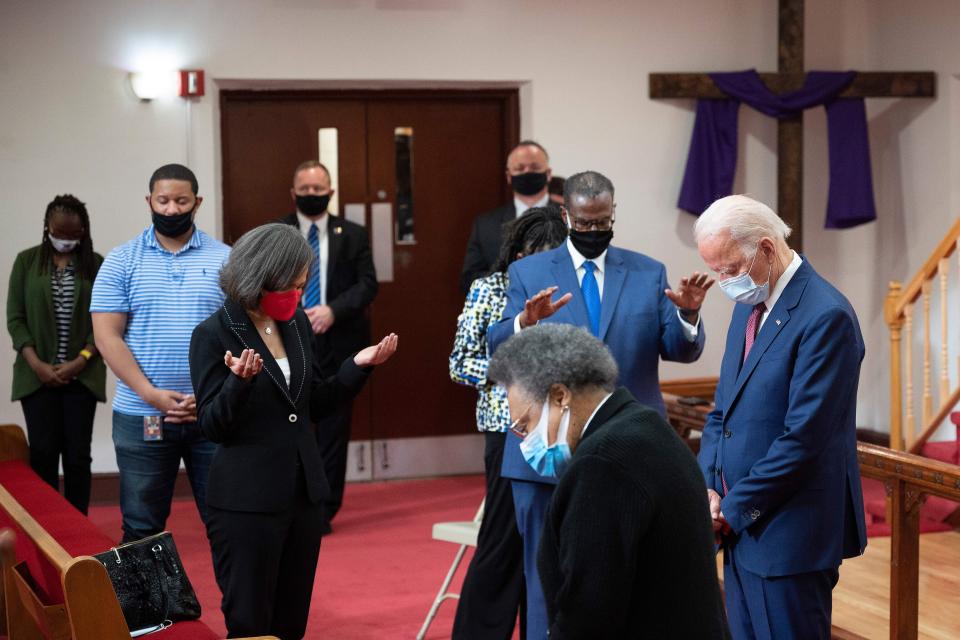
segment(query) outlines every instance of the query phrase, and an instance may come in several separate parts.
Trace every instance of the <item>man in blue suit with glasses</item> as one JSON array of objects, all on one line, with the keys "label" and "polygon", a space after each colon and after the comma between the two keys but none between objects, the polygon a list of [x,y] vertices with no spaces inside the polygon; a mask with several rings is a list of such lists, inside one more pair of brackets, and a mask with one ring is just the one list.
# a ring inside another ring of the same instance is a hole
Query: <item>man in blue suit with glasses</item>
[{"label": "man in blue suit with glasses", "polygon": [[[488,344],[491,355],[512,334],[541,322],[559,322],[587,328],[608,346],[620,370],[619,384],[627,387],[638,401],[664,414],[664,405],[659,387],[658,368],[660,359],[683,362],[694,362],[702,352],[705,337],[699,309],[712,280],[705,274],[695,272],[675,290],[669,288],[664,265],[642,254],[610,246],[615,218],[614,185],[599,172],[585,171],[565,180],[562,214],[571,232],[565,245],[512,263],[508,273],[508,301],[502,320],[488,331]],[[527,638],[540,640],[546,637],[547,614],[536,566],[537,549],[544,516],[557,478],[538,474],[522,456],[519,436],[508,434],[502,470],[503,476],[511,478],[518,525],[524,540],[524,565],[527,590]],[[557,425],[551,424],[551,433],[556,433]]]},{"label": "man in blue suit with glasses", "polygon": [[833,591],[842,559],[860,555],[866,546],[865,523],[856,445],[856,397],[864,344],[856,315],[846,298],[785,243],[791,229],[767,206],[745,196],[729,196],[712,203],[694,226],[698,250],[706,265],[717,274],[722,291],[737,302],[729,328],[715,401],[703,433],[699,461],[706,480],[714,527],[724,549],[724,585],[730,626],[734,639],[830,639]]}]

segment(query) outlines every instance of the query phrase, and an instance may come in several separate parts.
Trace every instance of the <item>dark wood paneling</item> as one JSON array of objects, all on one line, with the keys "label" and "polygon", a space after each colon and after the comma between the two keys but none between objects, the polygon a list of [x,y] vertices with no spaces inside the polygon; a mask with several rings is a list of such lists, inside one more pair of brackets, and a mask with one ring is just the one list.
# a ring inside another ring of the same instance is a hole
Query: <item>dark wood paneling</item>
[{"label": "dark wood paneling", "polygon": [[395,206],[395,175],[394,128],[407,125],[414,128],[413,197],[416,226],[416,245],[394,245],[394,282],[383,283],[370,313],[375,338],[393,330],[401,336],[398,356],[376,373],[354,405],[353,439],[428,436],[473,432],[476,392],[451,383],[446,365],[463,301],[457,282],[473,217],[508,200],[511,194],[503,176],[506,154],[519,138],[518,94],[516,90],[461,91],[457,90],[345,91],[221,91],[223,170],[223,218],[226,241],[231,242],[248,229],[292,211],[289,193],[293,169],[300,161],[317,156],[317,132],[320,127],[339,128],[339,206],[352,202],[375,203],[381,189]]},{"label": "dark wood paneling", "polygon": [[471,224],[477,213],[503,203],[505,143],[503,100],[495,99],[451,100],[428,98],[416,100],[375,100],[368,104],[369,193],[395,193],[394,130],[397,126],[413,127],[413,195],[417,244],[394,246],[394,282],[382,284],[374,307],[373,322],[375,336],[391,331],[399,333],[402,347],[393,361],[373,378],[373,432],[375,438],[466,433],[474,424],[475,391],[454,384],[449,380],[448,360],[463,299],[457,284]]}]

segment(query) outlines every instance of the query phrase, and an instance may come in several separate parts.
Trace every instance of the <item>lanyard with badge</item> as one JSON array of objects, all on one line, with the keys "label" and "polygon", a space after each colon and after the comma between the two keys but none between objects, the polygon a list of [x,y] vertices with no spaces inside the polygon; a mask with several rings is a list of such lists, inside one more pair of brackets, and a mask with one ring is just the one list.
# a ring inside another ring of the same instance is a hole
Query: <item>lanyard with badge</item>
[{"label": "lanyard with badge", "polygon": [[146,442],[159,441],[163,441],[163,416],[144,416],[143,423],[143,440]]}]

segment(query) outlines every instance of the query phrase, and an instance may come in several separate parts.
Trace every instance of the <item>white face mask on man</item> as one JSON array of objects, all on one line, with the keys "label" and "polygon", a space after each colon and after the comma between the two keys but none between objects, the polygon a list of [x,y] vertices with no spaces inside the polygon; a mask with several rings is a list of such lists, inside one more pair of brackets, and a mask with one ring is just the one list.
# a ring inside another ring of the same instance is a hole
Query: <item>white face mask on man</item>
[{"label": "white face mask on man", "polygon": [[750,274],[760,250],[758,243],[753,260],[747,270],[743,273],[719,282],[720,289],[730,298],[738,303],[754,306],[767,300],[770,294],[770,277],[772,273],[772,263],[771,263],[766,283],[761,285],[754,282]]}]

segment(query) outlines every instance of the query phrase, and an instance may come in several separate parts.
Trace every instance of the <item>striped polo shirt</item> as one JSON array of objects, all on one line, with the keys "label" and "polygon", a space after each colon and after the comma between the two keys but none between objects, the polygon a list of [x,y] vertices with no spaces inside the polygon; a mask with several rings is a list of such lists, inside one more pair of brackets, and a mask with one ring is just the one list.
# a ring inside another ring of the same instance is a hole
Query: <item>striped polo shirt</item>
[{"label": "striped polo shirt", "polygon": [[[195,227],[189,242],[175,254],[159,245],[152,225],[139,236],[111,251],[101,266],[93,286],[90,311],[127,313],[127,320],[124,339],[145,376],[156,388],[193,394],[188,360],[189,346],[193,329],[223,305],[224,295],[219,285],[219,273],[229,254],[229,247]],[[112,406],[115,412],[138,416],[163,414],[144,401],[119,378]]]}]

